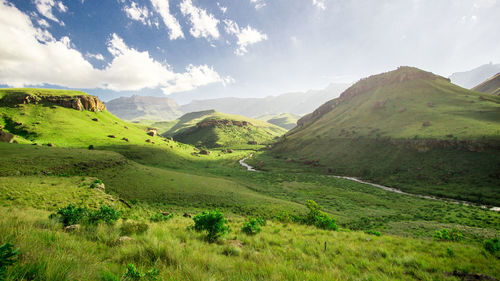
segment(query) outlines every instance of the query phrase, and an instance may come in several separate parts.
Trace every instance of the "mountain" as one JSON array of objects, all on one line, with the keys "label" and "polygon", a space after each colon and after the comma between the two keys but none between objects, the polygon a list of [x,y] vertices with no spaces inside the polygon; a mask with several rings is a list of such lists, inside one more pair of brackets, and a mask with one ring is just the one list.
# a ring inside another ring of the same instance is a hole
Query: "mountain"
[{"label": "mountain", "polygon": [[495,75],[482,83],[473,88],[472,90],[484,93],[496,95],[500,95],[500,72]]},{"label": "mountain", "polygon": [[300,116],[298,115],[287,113],[281,113],[283,114],[271,115],[265,115],[257,117],[256,119],[262,120],[288,130],[289,130],[293,129],[296,125],[297,122],[300,118]]},{"label": "mountain", "polygon": [[[273,139],[280,136],[287,131],[282,128],[263,121],[236,115],[232,115],[220,113],[214,110],[207,110],[209,111],[194,112],[186,114],[181,117],[177,120],[172,122],[168,122],[169,129],[161,135],[168,137],[172,137],[178,141],[199,146],[212,147],[222,147],[243,145],[250,144],[260,144],[267,143]],[[153,126],[162,124],[155,123]]]},{"label": "mountain", "polygon": [[169,120],[175,119],[182,115],[178,104],[172,99],[164,97],[155,97],[134,95],[130,97],[121,97],[110,101],[106,103],[109,111],[115,115],[122,119],[131,121],[150,120],[154,121]]},{"label": "mountain", "polygon": [[260,116],[270,114],[280,114],[285,112],[299,115],[308,113],[324,102],[338,96],[344,90],[348,87],[348,84],[331,84],[323,90],[313,90],[305,92],[299,92],[282,94],[277,96],[271,96],[264,98],[224,98],[201,100],[195,100],[188,104],[180,107],[183,112],[191,112],[208,110],[213,109],[230,114],[236,114],[254,118]]},{"label": "mountain", "polygon": [[493,96],[485,96],[452,84],[448,79],[411,67],[401,67],[394,71],[369,77],[356,83],[335,99],[329,101],[299,120],[297,127],[285,135],[272,151],[287,158],[306,159],[309,164],[314,160],[331,173],[361,177],[375,182],[399,187],[406,191],[465,199],[492,204],[500,204],[500,122],[500,98]]},{"label": "mountain", "polygon": [[478,67],[469,71],[459,72],[454,73],[450,76],[451,82],[462,87],[469,89],[473,88],[487,79],[500,72],[500,64],[494,64],[490,63]]}]

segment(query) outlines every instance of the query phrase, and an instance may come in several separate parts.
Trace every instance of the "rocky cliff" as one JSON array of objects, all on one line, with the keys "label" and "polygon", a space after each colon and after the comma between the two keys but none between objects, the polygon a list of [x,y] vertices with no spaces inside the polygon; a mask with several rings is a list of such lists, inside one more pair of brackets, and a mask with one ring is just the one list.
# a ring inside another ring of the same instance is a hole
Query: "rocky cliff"
[{"label": "rocky cliff", "polygon": [[96,112],[106,110],[105,104],[96,97],[91,95],[40,95],[28,93],[17,92],[13,92],[6,95],[0,100],[0,104],[9,106],[13,106],[23,104],[39,104],[44,103],[57,105],[68,108],[72,108],[79,111],[86,110]]}]

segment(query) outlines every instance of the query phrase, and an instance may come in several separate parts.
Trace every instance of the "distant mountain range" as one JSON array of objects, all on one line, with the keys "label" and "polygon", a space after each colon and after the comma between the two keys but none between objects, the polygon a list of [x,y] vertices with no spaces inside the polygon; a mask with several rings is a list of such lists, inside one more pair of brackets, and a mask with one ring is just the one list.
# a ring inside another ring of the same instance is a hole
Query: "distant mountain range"
[{"label": "distant mountain range", "polygon": [[146,120],[158,121],[163,120],[172,120],[177,118],[183,114],[178,104],[172,99],[164,97],[151,97],[134,95],[130,97],[121,97],[107,102],[106,105],[108,110],[119,118],[131,121]]},{"label": "distant mountain range", "polygon": [[483,82],[494,75],[500,72],[500,64],[494,64],[490,63],[478,67],[469,71],[459,72],[454,73],[449,77],[452,83],[458,85],[467,89],[471,89],[476,86]]},{"label": "distant mountain range", "polygon": [[236,98],[232,97],[202,100],[195,100],[188,104],[180,106],[172,99],[168,98],[132,96],[133,97],[123,97],[109,101],[106,105],[109,111],[122,119],[134,121],[143,120],[151,120],[156,121],[169,120],[173,120],[185,113],[202,111],[211,109],[229,114],[236,114],[254,118],[265,115],[274,115],[284,113],[289,113],[297,115],[303,115],[311,112],[320,105],[329,100],[336,97],[350,85],[348,84],[331,84],[323,90],[312,90],[305,92],[301,92],[287,93],[276,96],[271,96],[263,98]]}]

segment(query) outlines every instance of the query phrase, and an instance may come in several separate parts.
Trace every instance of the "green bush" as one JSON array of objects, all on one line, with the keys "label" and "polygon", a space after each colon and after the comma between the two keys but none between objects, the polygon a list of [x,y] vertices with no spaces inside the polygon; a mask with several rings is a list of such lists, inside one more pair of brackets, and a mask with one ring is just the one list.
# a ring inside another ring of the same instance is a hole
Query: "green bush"
[{"label": "green bush", "polygon": [[17,256],[19,253],[19,249],[14,249],[13,245],[9,243],[5,243],[0,246],[0,280],[4,280],[6,273],[8,265],[9,266],[13,264],[17,261]]},{"label": "green bush", "polygon": [[63,208],[58,209],[56,213],[56,214],[51,215],[51,217],[55,217],[59,216],[59,219],[63,224],[65,226],[73,225],[79,223],[83,220],[87,214],[88,210],[85,208],[77,208],[71,204],[69,204],[69,205]]},{"label": "green bush", "polygon": [[160,222],[167,221],[173,217],[174,215],[173,213],[166,215],[162,213],[156,213],[150,217],[150,220],[153,222]]},{"label": "green bush", "polygon": [[253,235],[257,234],[262,231],[261,226],[265,225],[264,221],[259,217],[257,218],[250,218],[249,221],[245,222],[242,227],[241,230],[248,235]]},{"label": "green bush", "polygon": [[120,229],[121,235],[139,234],[141,234],[147,231],[149,227],[150,226],[146,223],[142,222],[125,222],[121,225]]},{"label": "green bush", "polygon": [[56,213],[50,215],[50,218],[58,217],[58,219],[62,222],[64,226],[72,225],[84,222],[91,224],[95,224],[101,222],[105,222],[111,224],[118,220],[120,216],[120,212],[108,206],[102,206],[97,210],[89,210],[86,208],[76,207],[70,204],[63,208],[58,209]]},{"label": "green bush", "polygon": [[492,254],[494,254],[499,251],[500,251],[500,240],[497,238],[492,238],[488,240],[487,239],[484,243],[484,246],[485,250],[486,250]]},{"label": "green bush", "polygon": [[158,280],[159,275],[159,271],[155,268],[154,268],[150,270],[145,273],[142,273],[138,271],[134,264],[128,264],[127,267],[126,271],[122,278],[123,281],[132,281],[143,280],[154,281]]},{"label": "green bush", "polygon": [[366,230],[365,233],[368,234],[377,236],[381,236],[381,233],[379,231],[371,230]]},{"label": "green bush", "polygon": [[207,231],[207,239],[209,242],[213,242],[226,233],[230,232],[230,227],[226,225],[228,221],[224,217],[223,213],[218,210],[211,211],[205,211],[197,215],[193,219],[195,224],[194,229],[199,232],[202,231]]},{"label": "green bush", "polygon": [[312,200],[306,200],[306,207],[309,209],[309,213],[304,217],[303,222],[307,224],[316,226],[318,228],[328,230],[338,230],[335,219],[331,217],[325,212],[321,211],[322,207]]},{"label": "green bush", "polygon": [[120,217],[121,213],[113,208],[105,205],[100,207],[100,209],[94,211],[92,210],[88,211],[88,222],[91,224],[96,224],[100,222],[104,222],[108,224],[112,224],[116,222]]},{"label": "green bush", "polygon": [[450,241],[457,242],[463,240],[463,234],[458,231],[454,229],[442,229],[435,232],[433,236],[434,240],[439,241]]}]

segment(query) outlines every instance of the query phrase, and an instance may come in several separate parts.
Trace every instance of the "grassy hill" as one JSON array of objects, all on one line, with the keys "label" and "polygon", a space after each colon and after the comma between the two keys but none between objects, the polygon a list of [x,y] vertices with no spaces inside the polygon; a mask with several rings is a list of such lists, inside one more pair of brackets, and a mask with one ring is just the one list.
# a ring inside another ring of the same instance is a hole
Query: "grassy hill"
[{"label": "grassy hill", "polygon": [[484,82],[478,85],[471,90],[494,95],[500,95],[500,73],[498,73]]},{"label": "grassy hill", "polygon": [[257,118],[256,119],[262,120],[288,130],[289,130],[293,129],[296,125],[297,122],[300,118],[300,116],[298,115],[287,113],[281,113],[283,114],[273,115],[264,115]]},{"label": "grassy hill", "polygon": [[239,145],[245,145],[250,142],[254,142],[260,144],[267,143],[287,131],[280,127],[271,124],[264,121],[248,118],[242,116],[225,114],[212,110],[204,111],[188,113],[173,122],[166,122],[154,123],[153,126],[159,125],[160,131],[165,131],[162,135],[168,137],[172,137],[178,141],[199,146],[212,147],[225,147]]},{"label": "grassy hill", "polygon": [[427,193],[500,205],[500,151],[500,98],[493,96],[485,96],[452,84],[447,79],[411,67],[402,67],[397,70],[363,79],[344,92],[339,98],[329,101],[310,114],[300,119],[297,127],[285,135],[275,148],[273,153],[287,157],[319,161],[321,170],[337,174],[356,176],[417,193]]}]

